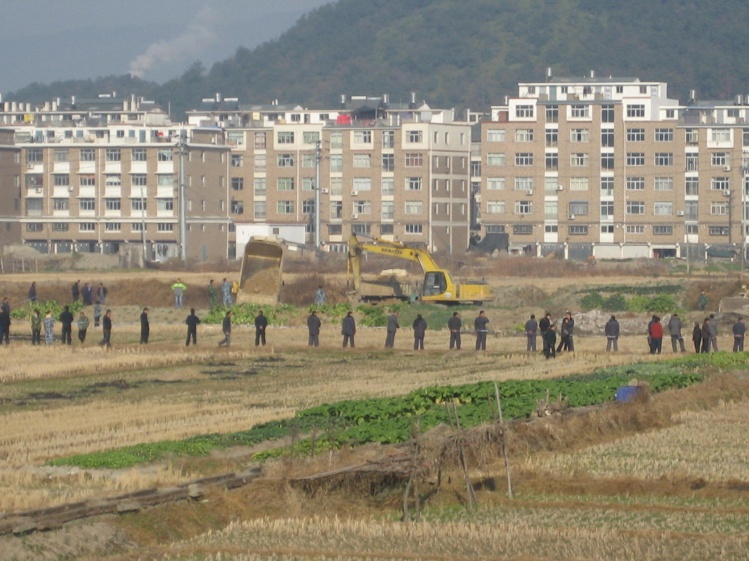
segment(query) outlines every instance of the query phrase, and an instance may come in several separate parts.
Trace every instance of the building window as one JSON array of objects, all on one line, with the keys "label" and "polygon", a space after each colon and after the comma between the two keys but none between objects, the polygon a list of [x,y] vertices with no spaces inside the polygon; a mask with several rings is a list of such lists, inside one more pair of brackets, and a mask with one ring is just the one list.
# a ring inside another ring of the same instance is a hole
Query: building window
[{"label": "building window", "polygon": [[534,138],[534,133],[533,129],[517,129],[515,132],[515,142],[533,142]]},{"label": "building window", "polygon": [[488,201],[486,207],[486,212],[489,214],[505,214],[505,201]]},{"label": "building window", "polygon": [[266,217],[266,202],[263,201],[259,202],[254,202],[254,218],[257,220],[264,220]]},{"label": "building window", "polygon": [[158,198],[156,202],[157,202],[157,211],[168,212],[172,212],[174,209],[174,198]]},{"label": "building window", "polygon": [[294,158],[292,154],[279,154],[277,159],[278,163],[278,167],[286,168],[287,167],[294,167]]},{"label": "building window", "polygon": [[711,202],[710,209],[710,214],[716,216],[727,216],[729,207],[727,201],[715,201]]},{"label": "building window", "polygon": [[294,201],[277,201],[277,214],[293,214],[295,211],[295,205]]},{"label": "building window", "polygon": [[422,190],[422,177],[407,177],[405,181],[406,190],[411,191],[418,191]]},{"label": "building window", "polygon": [[546,122],[554,123],[558,122],[558,105],[548,105],[545,110]]},{"label": "building window", "polygon": [[645,166],[645,157],[644,153],[627,153],[626,160],[626,166]]},{"label": "building window", "polygon": [[[174,174],[157,174],[156,178],[157,180],[157,185],[163,187],[172,187],[174,184]],[[201,184],[205,187],[204,177],[205,176],[201,176]]]},{"label": "building window", "polygon": [[423,225],[421,224],[405,224],[404,230],[406,234],[422,234],[423,232]]},{"label": "building window", "polygon": [[544,226],[544,232],[547,233],[558,233],[558,225],[550,224]]},{"label": "building window", "polygon": [[517,105],[515,109],[515,114],[516,118],[534,118],[534,105]]},{"label": "building window", "polygon": [[614,147],[615,143],[615,138],[614,131],[610,129],[603,129],[601,132],[601,147]]},{"label": "building window", "polygon": [[654,225],[653,228],[653,234],[656,235],[672,235],[673,233],[673,227],[671,226],[659,225]]},{"label": "building window", "polygon": [[243,165],[243,156],[239,154],[232,154],[231,157],[231,166],[234,167],[242,167]]},{"label": "building window", "polygon": [[528,192],[533,190],[534,185],[534,181],[532,177],[515,177],[515,191],[524,191]]},{"label": "building window", "polygon": [[571,235],[588,235],[588,225],[568,225],[568,233]]},{"label": "building window", "polygon": [[627,234],[643,234],[645,233],[645,229],[644,225],[627,225],[625,229]]},{"label": "building window", "polygon": [[570,117],[573,119],[586,119],[590,117],[590,106],[586,105],[572,105],[570,108]]},{"label": "building window", "polygon": [[627,106],[626,114],[628,118],[641,118],[645,117],[645,104],[631,104]]},{"label": "building window", "polygon": [[487,142],[506,142],[506,131],[503,129],[488,129],[487,132]]},{"label": "building window", "polygon": [[613,105],[601,105],[601,121],[605,123],[613,123],[615,120],[615,109]]},{"label": "building window", "polygon": [[360,191],[371,191],[371,178],[367,177],[354,177],[352,183],[352,188],[353,192],[357,193]]},{"label": "building window", "polygon": [[719,143],[731,142],[731,133],[730,129],[711,129],[711,138],[712,142]]},{"label": "building window", "polygon": [[232,190],[237,191],[242,191],[244,187],[244,178],[240,177],[233,177],[235,178],[231,178],[231,186]]},{"label": "building window", "polygon": [[589,129],[585,128],[586,129],[570,129],[570,142],[589,142]]},{"label": "building window", "polygon": [[626,214],[631,215],[644,215],[645,211],[645,201],[627,201],[626,206]]},{"label": "building window", "polygon": [[290,177],[283,177],[277,179],[277,191],[294,191],[294,178]]},{"label": "building window", "polygon": [[147,209],[147,201],[144,199],[139,199],[131,199],[131,211],[145,212]]},{"label": "building window", "polygon": [[392,201],[381,202],[381,220],[393,220],[395,213],[395,207]]},{"label": "building window", "polygon": [[395,159],[394,154],[383,154],[381,160],[382,158],[382,172],[390,172],[394,171],[394,165]]},{"label": "building window", "polygon": [[673,141],[673,129],[667,128],[656,128],[655,131],[655,142],[669,142]]},{"label": "building window", "polygon": [[654,161],[656,166],[673,166],[673,153],[655,153]]},{"label": "building window", "polygon": [[368,236],[371,234],[371,226],[368,224],[352,224],[352,231],[355,235],[359,235]]},{"label": "building window", "polygon": [[730,179],[727,177],[715,177],[711,179],[711,190],[726,191],[730,190]]},{"label": "building window", "polygon": [[266,178],[255,178],[253,183],[253,187],[255,196],[265,196],[266,192]]},{"label": "building window", "polygon": [[570,165],[573,167],[584,167],[588,166],[589,161],[589,157],[587,153],[574,153],[570,155]]},{"label": "building window", "polygon": [[600,180],[601,196],[614,196],[614,177],[601,177]]},{"label": "building window", "polygon": [[105,186],[110,187],[121,187],[121,174],[105,174]]},{"label": "building window", "polygon": [[602,234],[613,234],[614,232],[614,225],[610,224],[610,225],[601,224],[603,225],[600,225],[600,230]]},{"label": "building window", "polygon": [[367,168],[371,167],[371,156],[372,155],[368,154],[357,153],[353,155],[353,168]]},{"label": "building window", "polygon": [[121,198],[104,198],[105,206],[106,211],[121,211]]},{"label": "building window", "polygon": [[601,217],[614,217],[614,201],[604,201],[600,203],[600,211]]},{"label": "building window", "polygon": [[405,214],[410,215],[418,215],[422,214],[423,210],[423,203],[420,201],[405,201]]},{"label": "building window", "polygon": [[43,150],[36,148],[31,148],[33,149],[28,149],[26,155],[26,159],[27,163],[39,163],[43,162]]},{"label": "building window", "polygon": [[545,155],[545,169],[548,171],[553,171],[558,170],[558,153],[554,152],[547,152]]},{"label": "building window", "polygon": [[80,152],[80,160],[83,161],[95,161],[95,150],[93,149],[81,149]]},{"label": "building window", "polygon": [[330,172],[341,172],[343,169],[343,155],[330,155]]},{"label": "building window", "polygon": [[96,227],[95,223],[90,222],[86,222],[84,223],[80,223],[79,226],[79,232],[94,232]]},{"label": "building window", "polygon": [[169,162],[173,160],[173,154],[171,149],[159,149],[157,153],[157,161],[162,162]]},{"label": "building window", "polygon": [[654,215],[659,216],[669,216],[673,215],[673,202],[655,202],[654,205]]},{"label": "building window", "polygon": [[515,166],[532,166],[534,158],[533,157],[533,153],[515,153]]},{"label": "building window", "polygon": [[571,177],[570,180],[570,191],[589,191],[589,179],[586,177]]},{"label": "building window", "polygon": [[52,200],[53,204],[53,211],[69,211],[69,199],[65,198],[55,198]]},{"label": "building window", "polygon": [[[277,134],[277,144],[294,144],[294,131],[278,131]],[[256,133],[256,149],[257,147],[257,134],[265,134],[263,133]]]},{"label": "building window", "polygon": [[716,152],[711,154],[711,166],[723,167],[727,166],[728,162],[728,154],[724,152]]},{"label": "building window", "polygon": [[120,232],[121,230],[121,223],[115,222],[109,222],[105,223],[105,231],[108,232]]},{"label": "building window", "polygon": [[69,161],[69,153],[68,149],[55,149],[54,154],[54,161],[60,163]]},{"label": "building window", "polygon": [[107,148],[105,152],[105,157],[106,161],[111,162],[117,162],[121,161],[121,150],[118,148]]},{"label": "building window", "polygon": [[612,153],[601,153],[601,169],[608,170],[613,170],[615,165],[614,154]]},{"label": "building window", "polygon": [[694,172],[699,170],[699,154],[686,154],[685,165],[686,163],[686,171],[690,172],[690,171]]},{"label": "building window", "polygon": [[685,194],[689,196],[698,196],[699,192],[699,181],[697,177],[686,177],[685,180]]},{"label": "building window", "polygon": [[408,143],[421,143],[423,140],[423,135],[422,131],[418,130],[410,130],[406,132],[406,139]]},{"label": "building window", "polygon": [[627,131],[627,142],[645,142],[645,130],[641,128],[628,128]]},{"label": "building window", "polygon": [[382,144],[383,148],[394,148],[395,144],[395,134],[393,130],[389,131],[382,131]]},{"label": "building window", "polygon": [[722,226],[709,226],[709,236],[729,236],[729,228]]},{"label": "building window", "polygon": [[691,145],[695,145],[699,143],[699,129],[686,129],[685,133],[685,137],[686,143]]},{"label": "building window", "polygon": [[95,211],[95,198],[80,198],[79,201],[79,207],[81,211]]},{"label": "building window", "polygon": [[157,226],[157,231],[160,232],[173,232],[174,228],[174,224],[172,223],[158,223]]},{"label": "building window", "polygon": [[353,218],[356,218],[357,215],[371,215],[371,201],[358,200],[360,201],[353,201],[352,210]]},{"label": "building window", "polygon": [[506,166],[506,155],[503,153],[489,153],[487,156],[487,166]]},{"label": "building window", "polygon": [[584,201],[573,201],[569,203],[569,213],[572,217],[572,215],[588,215],[589,211],[589,207],[588,202]]},{"label": "building window", "polygon": [[353,132],[353,143],[358,144],[372,144],[372,130],[358,130]]},{"label": "building window", "polygon": [[381,178],[381,194],[384,196],[392,196],[394,193],[394,178]]},{"label": "building window", "polygon": [[530,224],[521,224],[517,225],[513,225],[513,235],[532,235],[533,231],[533,226]]},{"label": "building window", "polygon": [[525,200],[523,201],[517,201],[515,204],[515,214],[517,215],[532,214],[532,201]]},{"label": "building window", "polygon": [[131,186],[136,187],[143,187],[147,186],[147,174],[132,174],[131,177]]},{"label": "building window", "polygon": [[644,177],[627,177],[626,182],[626,190],[645,190],[645,181]]},{"label": "building window", "polygon": [[341,149],[343,145],[343,134],[340,132],[331,132],[330,137],[330,149]]},{"label": "building window", "polygon": [[312,168],[316,167],[316,154],[302,154],[302,160],[301,164],[303,168]]},{"label": "building window", "polygon": [[673,191],[673,178],[669,177],[656,177],[654,180],[654,191]]},{"label": "building window", "polygon": [[303,177],[302,180],[302,190],[305,191],[313,191],[315,187],[315,182],[314,178],[310,177]]},{"label": "building window", "polygon": [[315,131],[307,131],[303,133],[303,143],[308,145],[315,144],[319,141],[320,137],[319,132]]},{"label": "building window", "polygon": [[70,185],[69,176],[68,174],[53,174],[53,182],[54,186],[59,187],[66,187]]},{"label": "building window", "polygon": [[558,145],[558,129],[546,129],[545,133],[546,145],[548,147],[554,147]]},{"label": "building window", "polygon": [[405,153],[405,167],[421,167],[423,164],[423,155],[420,153]]}]

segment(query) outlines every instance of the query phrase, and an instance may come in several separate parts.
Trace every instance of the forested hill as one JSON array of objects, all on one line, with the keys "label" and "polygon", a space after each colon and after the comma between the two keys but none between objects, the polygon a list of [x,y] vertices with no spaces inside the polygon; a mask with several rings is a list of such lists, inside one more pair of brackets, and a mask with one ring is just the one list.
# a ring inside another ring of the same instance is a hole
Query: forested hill
[{"label": "forested hill", "polygon": [[109,91],[140,94],[172,107],[174,115],[197,105],[200,99],[218,93],[257,103],[278,99],[282,103],[335,104],[340,94],[390,94],[393,101],[406,100],[410,91],[434,105],[485,108],[516,92],[517,81],[542,80],[549,65],[556,76],[582,76],[594,68],[598,75],[630,76],[669,82],[671,96],[685,99],[689,89],[695,89],[699,99],[718,98],[728,99],[739,93],[749,94],[749,2],[743,0],[342,0],[313,10],[279,38],[251,50],[240,48],[234,56],[207,69],[196,62],[180,77],[160,85],[119,75],[98,80],[59,82],[45,86],[36,84],[13,93],[11,98],[38,101],[73,95],[90,96]]}]

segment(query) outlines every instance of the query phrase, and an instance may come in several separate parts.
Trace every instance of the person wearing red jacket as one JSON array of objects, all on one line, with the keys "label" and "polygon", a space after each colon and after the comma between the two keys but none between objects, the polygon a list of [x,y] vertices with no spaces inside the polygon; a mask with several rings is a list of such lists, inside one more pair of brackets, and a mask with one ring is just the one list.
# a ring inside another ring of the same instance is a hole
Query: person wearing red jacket
[{"label": "person wearing red jacket", "polygon": [[650,354],[660,354],[662,349],[663,327],[660,320],[660,317],[654,316],[649,326],[649,333],[651,344]]}]

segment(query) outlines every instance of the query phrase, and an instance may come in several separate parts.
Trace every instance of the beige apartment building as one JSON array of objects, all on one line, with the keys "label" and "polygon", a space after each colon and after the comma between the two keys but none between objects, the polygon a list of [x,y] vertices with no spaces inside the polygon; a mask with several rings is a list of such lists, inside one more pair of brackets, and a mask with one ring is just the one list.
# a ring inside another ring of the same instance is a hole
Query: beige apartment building
[{"label": "beige apartment building", "polygon": [[189,123],[198,126],[216,126],[224,130],[231,153],[231,217],[235,223],[266,223],[272,231],[293,224],[305,225],[307,243],[315,242],[316,200],[319,173],[319,213],[321,246],[329,251],[345,251],[351,233],[423,245],[437,251],[464,251],[468,245],[470,125],[455,121],[453,110],[433,109],[412,97],[409,104],[393,104],[387,97],[356,97],[342,99],[341,107],[323,110],[273,104],[265,106],[240,105],[235,98],[205,100],[206,107],[189,113]]},{"label": "beige apartment building", "polygon": [[746,244],[747,161],[749,157],[749,99],[739,95],[734,102],[699,102],[693,99],[685,105],[667,97],[667,85],[660,82],[644,82],[634,78],[596,78],[592,72],[590,77],[575,79],[550,78],[545,82],[519,84],[519,96],[506,99],[504,105],[492,107],[491,120],[481,124],[480,167],[474,162],[472,180],[478,186],[476,174],[480,172],[480,191],[473,200],[483,232],[506,232],[512,248],[539,255],[560,250],[573,259],[684,256],[701,259],[707,254],[741,253]]},{"label": "beige apartment building", "polygon": [[230,228],[228,190],[229,151],[222,132],[173,125],[165,114],[148,101],[108,97],[62,103],[56,101],[33,109],[27,104],[3,103],[0,113],[0,123],[6,127],[1,134],[0,159],[11,161],[0,175],[5,194],[0,211],[1,229],[3,243],[23,243],[43,253],[63,253],[78,252],[111,254],[135,251],[155,261],[181,256],[182,242],[179,199],[180,162],[184,161],[185,207],[184,211],[185,249],[189,259],[204,260],[228,256]]}]

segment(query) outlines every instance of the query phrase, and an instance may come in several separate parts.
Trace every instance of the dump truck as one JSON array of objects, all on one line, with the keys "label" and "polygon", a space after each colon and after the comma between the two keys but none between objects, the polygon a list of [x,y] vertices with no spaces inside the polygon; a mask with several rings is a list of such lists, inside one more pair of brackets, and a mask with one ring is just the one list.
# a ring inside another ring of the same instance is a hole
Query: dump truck
[{"label": "dump truck", "polygon": [[274,305],[278,304],[282,283],[282,276],[284,253],[284,243],[276,238],[258,237],[252,237],[246,245],[241,266],[239,289],[237,296],[237,303],[248,303]]},{"label": "dump truck", "polygon": [[[375,238],[370,242],[362,242],[353,234],[349,240],[348,263],[348,272],[352,288],[351,295],[363,301],[391,299],[410,300],[416,295],[421,301],[448,304],[480,304],[494,300],[493,290],[486,282],[455,283],[449,272],[439,267],[430,254],[424,249],[413,247],[397,242]],[[421,286],[413,286],[393,276],[389,279],[363,279],[361,272],[361,257],[364,252],[386,255],[398,259],[403,259],[418,263],[424,274]]]}]

